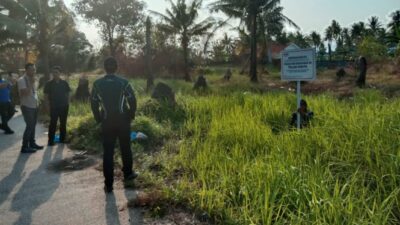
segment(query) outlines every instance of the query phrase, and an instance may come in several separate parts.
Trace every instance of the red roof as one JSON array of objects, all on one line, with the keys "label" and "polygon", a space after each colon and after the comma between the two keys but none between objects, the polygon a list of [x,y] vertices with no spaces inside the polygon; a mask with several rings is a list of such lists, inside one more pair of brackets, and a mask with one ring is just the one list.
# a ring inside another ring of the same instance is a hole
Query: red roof
[{"label": "red roof", "polygon": [[274,43],[270,45],[270,49],[272,54],[280,54],[287,46],[288,45],[277,44],[279,43]]}]

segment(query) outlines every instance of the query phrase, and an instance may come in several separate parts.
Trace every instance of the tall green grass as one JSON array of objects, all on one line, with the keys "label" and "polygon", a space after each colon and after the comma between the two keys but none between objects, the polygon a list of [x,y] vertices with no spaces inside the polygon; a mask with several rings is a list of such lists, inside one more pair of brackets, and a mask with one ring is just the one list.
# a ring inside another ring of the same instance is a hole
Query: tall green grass
[{"label": "tall green grass", "polygon": [[[358,91],[352,99],[340,100],[328,94],[304,97],[316,115],[308,127],[298,131],[289,126],[291,115],[296,108],[296,98],[294,94],[281,92],[260,93],[264,90],[261,85],[249,85],[246,77],[236,76],[233,81],[226,83],[218,76],[212,75],[208,77],[212,85],[208,91],[201,93],[192,91],[192,85],[182,81],[162,80],[176,90],[178,105],[173,109],[149,100],[144,80],[131,81],[139,99],[137,119],[132,125],[132,129],[145,131],[150,137],[149,143],[144,143],[145,147],[153,143],[160,145],[165,144],[155,161],[146,164],[161,164],[165,170],[161,174],[166,177],[171,176],[179,180],[169,187],[177,199],[186,199],[193,207],[207,211],[218,224],[380,224],[398,224],[400,220],[399,188],[400,154],[400,99],[386,99],[378,90]],[[98,125],[93,121],[89,104],[75,104],[71,106],[69,125],[76,146],[101,149]],[[138,151],[138,145],[134,145],[133,151]]]},{"label": "tall green grass", "polygon": [[202,97],[190,100],[187,105],[188,117],[185,127],[191,137],[186,139],[180,149],[179,160],[191,173],[186,174],[186,185],[180,185],[187,193],[193,205],[208,211],[222,224],[399,224],[399,208],[398,197],[400,180],[398,173],[400,166],[399,150],[400,146],[400,100],[386,100],[376,91],[364,91],[358,93],[353,100],[340,101],[328,95],[323,95],[307,98],[311,109],[315,111],[315,117],[308,128],[298,131],[291,129],[288,125],[290,116],[295,107],[295,96],[290,94],[280,94],[274,93],[263,95],[237,93],[230,97],[220,96]]}]

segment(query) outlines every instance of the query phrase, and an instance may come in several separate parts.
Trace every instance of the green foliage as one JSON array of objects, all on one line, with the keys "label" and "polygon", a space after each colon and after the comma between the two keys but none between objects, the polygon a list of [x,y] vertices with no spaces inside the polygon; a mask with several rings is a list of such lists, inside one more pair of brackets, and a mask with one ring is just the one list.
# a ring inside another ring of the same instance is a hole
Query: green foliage
[{"label": "green foliage", "polygon": [[388,27],[393,33],[396,29],[400,29],[400,10],[397,10],[390,14],[390,16],[391,20],[388,25]]},{"label": "green foliage", "polygon": [[[97,124],[92,115],[89,103],[83,103],[73,102],[70,107],[68,127],[71,138],[71,146],[76,149],[86,150],[97,153],[102,152],[101,141],[101,128],[99,124]],[[161,111],[156,112],[163,109],[156,108],[153,115],[150,113],[147,115],[151,116],[155,115],[155,118],[144,116],[143,113],[137,113],[142,115],[137,116],[131,125],[132,131],[141,132],[148,136],[148,140],[138,143],[146,149],[153,148],[159,146],[167,137],[171,136],[170,124],[171,124],[170,120],[167,116],[157,117],[157,115],[161,115]],[[179,113],[173,114],[170,110],[169,115],[173,117],[178,118]],[[143,107],[146,108],[145,112],[150,112],[151,107]],[[160,119],[163,124],[159,123],[156,119]],[[143,111],[143,109],[139,109],[139,111]],[[181,117],[179,119],[182,123]]]},{"label": "green foliage", "polygon": [[143,116],[138,116],[132,124],[131,129],[132,127],[132,130],[137,132],[141,132],[147,135],[149,139],[139,142],[142,144],[147,148],[151,147],[155,147],[163,143],[163,142],[168,135],[170,135],[170,131],[168,126],[162,125],[158,123],[153,119],[149,117]]},{"label": "green foliage", "polygon": [[364,38],[358,46],[358,52],[359,54],[364,56],[368,59],[374,61],[378,61],[383,60],[387,53],[387,49],[386,46],[381,43],[374,38],[374,37],[369,36],[365,38]]},{"label": "green foliage", "polygon": [[[183,81],[164,81],[176,89],[181,89],[175,109],[148,99],[144,94],[144,90],[137,88],[140,101],[136,120],[132,123],[132,129],[149,135],[147,142],[133,144],[136,159],[140,158],[135,165],[145,176],[136,183],[142,187],[163,190],[163,201],[179,202],[206,213],[218,224],[398,224],[399,204],[398,199],[400,180],[398,173],[400,169],[400,128],[399,99],[386,99],[378,90],[358,90],[352,99],[340,100],[327,94],[310,96],[304,96],[315,115],[308,128],[298,131],[289,126],[289,120],[296,107],[295,94],[283,92],[258,93],[262,86],[245,84],[246,78],[235,78],[230,84],[218,83],[217,75],[212,74],[219,68],[210,70],[210,79],[214,85],[206,96],[194,94]],[[86,145],[99,145],[98,127],[92,119],[89,106],[74,104],[70,112],[70,130],[76,143],[93,140]],[[146,153],[143,149],[160,149],[150,154]],[[135,86],[144,85],[145,80],[135,81]]]},{"label": "green foliage", "polygon": [[310,43],[310,45],[317,49],[322,43],[322,39],[320,35],[316,31],[312,31],[308,39]]},{"label": "green foliage", "polygon": [[85,34],[78,31],[74,28],[70,28],[70,34],[66,35],[63,32],[63,36],[59,35],[55,41],[54,39],[54,44],[56,47],[51,48],[50,59],[50,65],[58,65],[62,66],[62,71],[66,73],[71,73],[79,71],[86,71],[89,63],[93,59],[90,54],[92,50],[92,46],[86,38]]},{"label": "green foliage", "polygon": [[100,125],[96,123],[91,113],[90,105],[86,103],[73,102],[70,106],[69,112],[69,116],[67,126],[69,133],[69,138],[71,143],[71,147],[75,149],[84,150],[91,152],[97,153],[102,152],[102,149],[100,140],[101,134],[101,130]]},{"label": "green foliage", "polygon": [[117,1],[109,0],[104,1],[86,0],[77,0],[74,5],[77,12],[89,21],[96,21],[99,25],[103,39],[109,44],[111,55],[114,55],[117,47],[117,43],[116,39],[124,36],[124,34],[130,31],[134,31],[140,20],[142,19],[144,6],[142,1],[132,0],[121,0]]},{"label": "green foliage", "polygon": [[[0,3],[0,8],[8,12],[8,14],[0,14],[0,49],[5,49],[10,51],[0,55],[0,61],[5,64],[9,70],[17,70],[23,67],[25,60],[36,62],[36,52],[32,50],[36,48],[39,52],[40,60],[38,60],[38,72],[44,72],[47,76],[49,66],[59,65],[62,66],[63,71],[72,72],[83,68],[90,51],[91,47],[84,34],[78,31],[74,21],[74,15],[65,5],[62,1],[36,0],[38,1],[16,0],[5,0]],[[18,56],[10,57],[10,53]],[[27,55],[28,51],[32,53]]]},{"label": "green foliage", "polygon": [[[308,97],[309,105],[316,115],[309,128],[297,131],[288,128],[288,120],[295,107],[295,96],[291,94],[282,94],[272,93],[265,95],[251,94],[243,95],[202,97],[188,103],[188,119],[184,127],[192,134],[190,138],[186,137],[178,155],[179,161],[188,172],[180,187],[189,197],[189,202],[213,215],[220,224],[398,224],[398,198],[400,178],[396,175],[400,167],[398,152],[400,139],[399,114],[395,113],[400,104],[400,100],[385,100],[378,91],[361,91],[351,100],[339,101],[328,95]],[[279,128],[281,132],[274,132],[274,128]]]},{"label": "green foliage", "polygon": [[[283,7],[280,6],[280,0],[260,0],[254,1],[232,0],[218,0],[210,5],[212,10],[217,12],[221,11],[229,17],[240,19],[242,24],[246,25],[246,29],[250,32],[249,38],[247,38],[246,42],[250,41],[250,47],[251,51],[250,56],[250,78],[252,82],[258,82],[257,71],[257,43],[260,38],[264,43],[272,38],[272,36],[279,36],[284,28],[284,24],[288,24],[296,28],[299,28],[295,23],[283,14]],[[247,36],[245,30],[239,29],[243,37]],[[266,51],[266,45],[264,44],[263,51]]]},{"label": "green foliage", "polygon": [[138,110],[141,115],[145,115],[154,118],[157,122],[162,123],[171,123],[174,127],[178,127],[184,122],[185,118],[185,112],[183,108],[182,103],[178,103],[174,106],[172,107],[165,102],[161,103],[156,100],[152,99],[150,99],[140,105]]},{"label": "green foliage", "polygon": [[3,10],[4,12],[8,11],[12,13],[24,14],[26,9],[15,1],[13,0],[4,0],[4,2],[0,3],[0,47],[3,47],[5,45],[9,45],[10,40],[13,40],[13,42],[17,42],[24,39],[26,32],[26,26],[23,19],[14,16],[14,18],[8,15],[3,14]]},{"label": "green foliage", "polygon": [[305,36],[300,32],[298,31],[294,33],[289,33],[288,38],[291,42],[295,44],[301,48],[309,48],[311,46],[306,36]]},{"label": "green foliage", "polygon": [[181,45],[183,51],[185,80],[190,82],[191,78],[189,72],[189,49],[190,43],[193,38],[207,34],[209,30],[213,27],[214,23],[214,19],[211,17],[209,17],[200,22],[197,22],[199,15],[199,11],[202,6],[202,0],[194,0],[187,4],[186,5],[186,0],[177,0],[176,3],[169,1],[171,5],[171,9],[167,9],[165,15],[157,12],[153,12],[162,18],[163,22],[159,27],[159,29],[167,34],[171,35],[178,35]]},{"label": "green foliage", "polygon": [[212,46],[212,50],[211,55],[214,62],[222,63],[226,63],[232,61],[232,59],[235,53],[234,51],[236,47],[236,43],[234,41],[231,37],[228,37],[227,33],[225,33],[223,38],[219,41],[215,41]]}]

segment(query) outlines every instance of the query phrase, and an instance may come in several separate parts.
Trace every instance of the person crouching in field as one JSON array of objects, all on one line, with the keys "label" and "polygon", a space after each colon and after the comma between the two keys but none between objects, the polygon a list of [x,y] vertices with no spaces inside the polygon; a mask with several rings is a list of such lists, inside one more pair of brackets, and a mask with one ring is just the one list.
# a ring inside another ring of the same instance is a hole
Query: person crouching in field
[{"label": "person crouching in field", "polygon": [[115,75],[118,65],[115,58],[111,57],[104,60],[104,67],[106,72],[105,76],[95,81],[93,85],[91,96],[91,106],[94,117],[97,122],[101,123],[104,153],[103,154],[103,174],[105,178],[104,192],[109,193],[113,191],[114,171],[114,148],[118,137],[122,157],[124,180],[126,181],[134,179],[139,175],[132,170],[132,164],[133,164],[130,139],[130,128],[131,122],[135,117],[137,104],[133,89],[127,80]]},{"label": "person crouching in field", "polygon": [[[302,99],[300,102],[300,107],[298,110],[298,111],[300,114],[300,126],[301,128],[307,126],[309,122],[313,117],[314,113],[308,110],[307,102],[306,101]],[[295,111],[292,115],[292,116],[290,124],[292,126],[297,126],[297,114]]]},{"label": "person crouching in field", "polygon": [[53,67],[52,74],[53,78],[45,84],[44,93],[46,97],[49,104],[50,114],[50,122],[48,134],[48,146],[54,146],[55,134],[57,126],[57,121],[60,120],[60,143],[65,143],[67,130],[66,127],[69,108],[69,102],[71,89],[68,83],[60,78],[60,67]]}]

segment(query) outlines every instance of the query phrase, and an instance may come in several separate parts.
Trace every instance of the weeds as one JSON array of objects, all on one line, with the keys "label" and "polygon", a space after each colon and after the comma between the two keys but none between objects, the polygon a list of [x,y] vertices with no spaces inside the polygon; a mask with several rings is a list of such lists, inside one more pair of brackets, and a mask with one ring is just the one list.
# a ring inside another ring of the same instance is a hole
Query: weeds
[{"label": "weeds", "polygon": [[[261,93],[262,85],[242,85],[239,78],[230,85],[222,82],[216,77],[210,77],[215,85],[208,94],[198,94],[191,92],[191,86],[177,81],[165,82],[178,90],[178,108],[171,108],[149,100],[143,89],[136,88],[140,100],[137,117],[131,128],[146,133],[149,137],[148,143],[135,143],[133,148],[138,161],[135,166],[143,171],[144,175],[138,184],[146,188],[157,188],[167,202],[182,202],[189,207],[203,212],[218,224],[398,224],[400,216],[399,192],[400,148],[400,99],[386,99],[378,90],[357,90],[352,98],[340,100],[328,94],[305,96],[311,110],[315,111],[315,117],[308,128],[298,131],[288,125],[290,117],[295,108],[295,94],[276,92]],[[75,146],[98,146],[97,126],[92,119],[88,106],[77,106],[71,110],[70,125]],[[141,81],[133,81],[139,87]],[[163,214],[155,209],[156,214]]]}]

